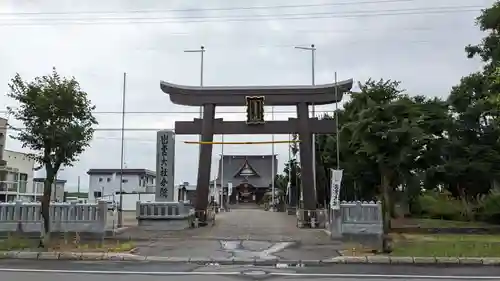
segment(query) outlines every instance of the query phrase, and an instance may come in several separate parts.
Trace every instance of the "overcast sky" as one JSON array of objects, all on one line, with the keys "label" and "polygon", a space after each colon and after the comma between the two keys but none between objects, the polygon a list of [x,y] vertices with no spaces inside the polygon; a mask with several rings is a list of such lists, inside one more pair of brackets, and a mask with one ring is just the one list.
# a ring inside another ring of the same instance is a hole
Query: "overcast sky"
[{"label": "overcast sky", "polygon": [[[409,93],[445,97],[461,77],[479,68],[479,62],[466,59],[464,45],[477,43],[483,35],[473,24],[481,9],[492,4],[493,0],[315,0],[309,1],[287,0],[246,1],[240,0],[167,0],[110,0],[104,1],[46,0],[42,1],[4,0],[0,2],[0,90],[5,94],[8,90],[7,84],[17,71],[26,79],[48,74],[55,65],[61,75],[76,77],[97,108],[95,114],[100,123],[90,147],[72,168],[64,168],[59,177],[67,180],[70,189],[76,189],[78,175],[82,180],[82,191],[88,187],[87,170],[91,168],[120,168],[120,132],[105,129],[120,129],[123,73],[127,73],[126,112],[157,112],[125,115],[125,127],[150,129],[143,131],[126,131],[125,136],[125,167],[155,169],[155,130],[173,128],[175,120],[190,120],[197,116],[198,109],[173,105],[159,87],[160,80],[187,85],[200,85],[200,55],[182,51],[206,46],[204,85],[282,85],[311,84],[311,53],[293,47],[316,44],[316,84],[332,83],[336,70],[339,80],[352,78],[356,81],[365,81],[369,77],[400,80]],[[198,159],[198,146],[182,143],[187,140],[196,140],[198,136],[176,136],[176,184],[185,180],[195,184]],[[224,154],[272,154],[272,145],[224,145]],[[219,108],[215,117],[234,120],[244,120],[243,108]],[[226,136],[225,141],[270,140],[273,136]],[[280,167],[288,158],[288,145],[275,145],[275,153],[279,154]],[[213,148],[212,175],[217,171],[216,162],[221,152],[221,145]],[[296,114],[278,112],[292,109],[276,107],[275,119],[285,119]],[[22,151],[21,145],[10,138],[7,143],[7,149]],[[0,105],[14,105],[5,95],[0,95]],[[333,110],[333,106],[316,107],[316,111]],[[288,136],[276,136],[275,140],[288,139]]]}]

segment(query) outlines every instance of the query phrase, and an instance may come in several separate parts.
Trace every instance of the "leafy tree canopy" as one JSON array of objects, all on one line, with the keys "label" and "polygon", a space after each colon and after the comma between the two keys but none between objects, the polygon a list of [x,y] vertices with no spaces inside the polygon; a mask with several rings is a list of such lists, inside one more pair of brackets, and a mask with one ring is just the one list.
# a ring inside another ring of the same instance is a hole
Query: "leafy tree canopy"
[{"label": "leafy tree canopy", "polygon": [[61,165],[70,166],[90,143],[94,131],[93,126],[98,123],[91,113],[95,108],[87,97],[87,93],[82,90],[75,78],[61,78],[54,67],[52,74],[36,78],[30,82],[24,81],[18,73],[9,83],[10,91],[8,95],[20,104],[16,107],[9,108],[9,113],[23,124],[22,128],[12,128],[18,133],[12,137],[18,140],[33,152],[32,157],[47,170],[47,179],[52,179]]}]

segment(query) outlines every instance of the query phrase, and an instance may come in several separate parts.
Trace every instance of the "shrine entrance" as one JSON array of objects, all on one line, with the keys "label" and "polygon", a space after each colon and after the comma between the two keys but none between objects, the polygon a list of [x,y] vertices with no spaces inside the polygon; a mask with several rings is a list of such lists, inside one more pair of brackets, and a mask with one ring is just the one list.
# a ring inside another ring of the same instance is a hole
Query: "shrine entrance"
[{"label": "shrine entrance", "polygon": [[258,189],[253,186],[250,184],[244,183],[242,183],[237,186],[236,186],[234,191],[233,193],[234,199],[230,197],[230,201],[232,204],[247,203],[253,203],[257,204],[262,198],[262,197],[265,192],[261,190],[263,189]]},{"label": "shrine entrance", "polygon": [[[244,87],[199,87],[178,85],[161,81],[160,86],[163,92],[168,94],[172,103],[179,105],[202,107],[203,111],[202,119],[196,118],[192,121],[175,121],[175,134],[184,135],[201,135],[198,173],[196,190],[197,198],[195,205],[197,217],[202,224],[207,221],[206,217],[209,197],[213,139],[215,134],[299,134],[299,151],[302,165],[301,170],[301,175],[303,195],[303,208],[298,211],[303,212],[302,216],[306,225],[310,220],[309,214],[317,209],[316,194],[314,187],[312,134],[331,134],[336,132],[336,121],[331,119],[319,119],[315,117],[309,118],[309,105],[322,105],[335,103],[341,101],[344,92],[351,90],[353,79],[336,83],[311,86],[266,86]],[[216,106],[245,106],[247,110],[247,121],[225,121],[220,118],[215,119],[215,112]],[[290,118],[286,121],[264,120],[264,106],[295,106],[297,111],[297,118]]]}]

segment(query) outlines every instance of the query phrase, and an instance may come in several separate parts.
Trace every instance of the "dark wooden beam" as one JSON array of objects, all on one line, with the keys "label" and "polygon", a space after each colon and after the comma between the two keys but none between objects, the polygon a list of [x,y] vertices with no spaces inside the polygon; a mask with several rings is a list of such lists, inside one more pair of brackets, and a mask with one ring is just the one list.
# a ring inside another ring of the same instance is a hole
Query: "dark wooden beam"
[{"label": "dark wooden beam", "polygon": [[[283,134],[298,133],[298,120],[295,118],[290,118],[286,121],[268,121],[264,124],[253,125],[249,125],[244,121],[223,121],[223,119],[214,119],[214,134]],[[336,132],[336,123],[334,119],[325,120],[319,120],[316,118],[310,118],[308,121],[308,127],[311,133],[322,134],[330,134]],[[202,119],[194,119],[194,121],[179,121],[175,122],[175,133],[178,135],[199,135],[202,127]]]}]

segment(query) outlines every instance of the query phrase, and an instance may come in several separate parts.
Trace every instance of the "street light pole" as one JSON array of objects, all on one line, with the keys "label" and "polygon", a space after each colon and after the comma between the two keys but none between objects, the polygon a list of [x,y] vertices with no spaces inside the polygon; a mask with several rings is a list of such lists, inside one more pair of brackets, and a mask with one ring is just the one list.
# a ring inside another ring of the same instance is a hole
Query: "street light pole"
[{"label": "street light pole", "polygon": [[[200,72],[200,86],[203,87],[204,85],[204,55],[205,51],[206,51],[204,46],[201,46],[200,49],[196,49],[184,50],[185,53],[200,53],[201,57]],[[204,107],[200,106],[199,113],[199,117],[201,120],[203,112],[203,108]],[[200,136],[200,142],[201,140],[201,134]]]},{"label": "street light pole", "polygon": [[[312,43],[310,47],[306,47],[296,46],[295,49],[310,51],[311,51],[311,72],[312,84],[314,87],[315,83],[315,56],[316,48],[314,44],[313,45]],[[314,190],[316,190],[316,147],[315,134],[313,134],[312,137],[313,138],[312,145],[312,152],[313,150],[312,159],[312,164],[314,184]],[[315,106],[316,105],[312,104],[312,113],[313,119],[315,116]]]}]

